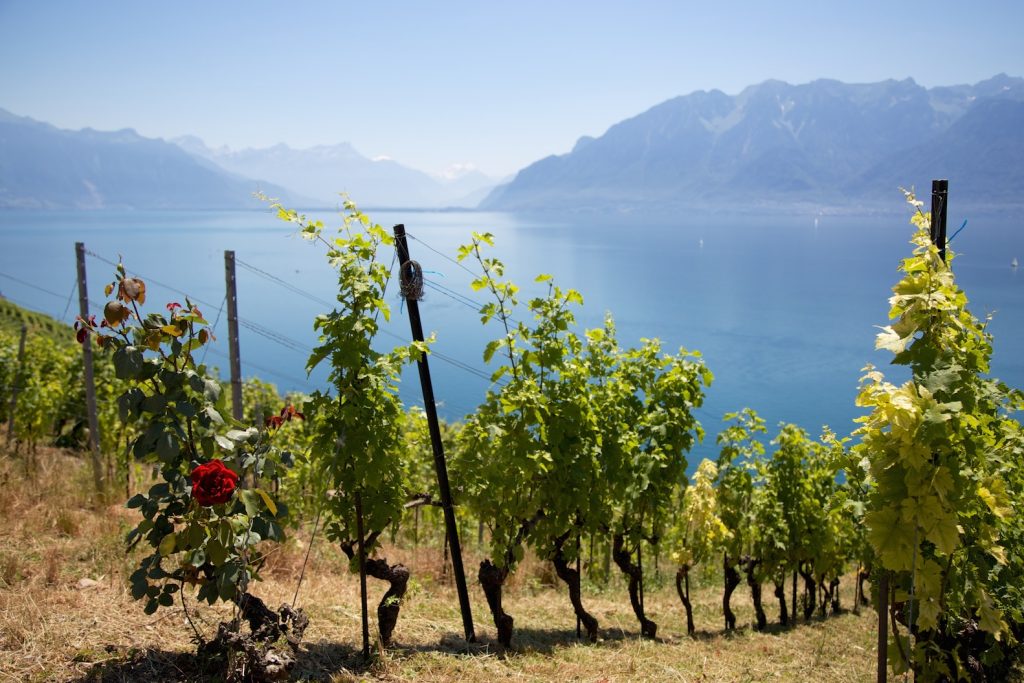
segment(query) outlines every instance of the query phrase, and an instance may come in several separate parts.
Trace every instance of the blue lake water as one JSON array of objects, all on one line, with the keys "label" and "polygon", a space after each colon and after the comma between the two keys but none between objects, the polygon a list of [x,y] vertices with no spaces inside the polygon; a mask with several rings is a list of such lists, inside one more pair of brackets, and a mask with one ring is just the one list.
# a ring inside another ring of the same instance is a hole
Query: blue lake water
[{"label": "blue lake water", "polygon": [[[659,223],[612,219],[603,224],[531,219],[504,214],[376,211],[370,217],[388,228],[402,221],[412,237],[410,249],[435,284],[481,303],[485,298],[469,289],[470,275],[449,260],[473,230],[494,232],[497,244],[493,253],[507,264],[509,276],[523,287],[523,300],[538,289],[532,277],[551,272],[560,285],[581,290],[586,304],[577,314],[582,327],[600,326],[606,310],[615,315],[621,344],[636,344],[641,337],[659,337],[669,351],[680,346],[700,351],[716,378],[698,415],[709,433],[692,461],[712,454],[722,414],[750,405],[773,426],[780,421],[795,421],[816,434],[825,423],[842,435],[849,434],[858,411],[854,405],[860,369],[869,362],[886,368],[891,356],[874,350],[875,325],[887,325],[888,297],[912,231],[905,216],[858,217],[695,217]],[[15,302],[69,321],[76,315],[74,243],[81,240],[92,253],[87,261],[90,297],[100,311],[103,285],[112,280],[111,262],[122,256],[128,269],[147,280],[149,311],[184,297],[164,284],[188,292],[215,326],[218,337],[207,363],[227,368],[226,317],[219,313],[224,297],[224,249],[236,251],[243,373],[275,382],[281,390],[309,390],[323,386],[324,369],[305,377],[304,362],[315,340],[311,321],[334,298],[335,279],[320,247],[294,236],[291,226],[264,212],[0,212],[0,292]],[[1010,268],[1011,258],[1024,259],[1024,226],[1008,217],[975,216],[951,246],[959,253],[953,267],[976,316],[996,312],[990,328],[995,336],[994,375],[1015,386],[1024,386],[1024,271]],[[489,381],[447,360],[454,360],[488,374],[481,357],[485,342],[499,334],[495,325],[484,329],[472,307],[441,289],[428,287],[421,308],[425,330],[437,333],[437,353],[430,365],[442,417],[456,421],[483,398]],[[408,339],[408,320],[396,293],[391,295],[393,316],[383,343]],[[409,403],[422,403],[415,372],[407,374],[400,394]],[[340,223],[336,213],[312,214],[330,226]],[[950,211],[951,233],[966,217]],[[289,290],[274,277],[304,292]]]}]

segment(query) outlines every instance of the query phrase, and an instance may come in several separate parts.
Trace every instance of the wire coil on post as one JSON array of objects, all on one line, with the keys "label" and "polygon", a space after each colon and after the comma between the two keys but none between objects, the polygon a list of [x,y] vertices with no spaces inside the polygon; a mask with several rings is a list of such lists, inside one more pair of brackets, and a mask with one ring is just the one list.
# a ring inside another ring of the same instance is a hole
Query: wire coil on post
[{"label": "wire coil on post", "polygon": [[423,287],[424,283],[423,270],[420,264],[416,261],[410,259],[401,264],[400,271],[400,287],[403,298],[407,300],[421,301],[423,298]]}]

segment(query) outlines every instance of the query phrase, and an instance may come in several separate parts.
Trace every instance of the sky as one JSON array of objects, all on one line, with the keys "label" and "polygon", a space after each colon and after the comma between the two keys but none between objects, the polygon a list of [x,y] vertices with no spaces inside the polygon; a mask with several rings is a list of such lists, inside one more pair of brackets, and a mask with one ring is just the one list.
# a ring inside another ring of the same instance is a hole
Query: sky
[{"label": "sky", "polygon": [[390,157],[405,165],[438,174],[463,164],[500,178],[548,155],[568,152],[580,135],[600,136],[608,127],[675,96],[717,88],[731,95],[770,78],[801,84],[821,77],[861,83],[911,77],[926,86],[974,83],[1002,72],[1024,76],[1024,1],[786,2],[591,1],[557,0],[393,2],[219,0],[215,2],[61,1],[0,0],[0,108],[66,128],[133,129],[148,137],[200,136],[209,146],[264,147],[283,142],[295,148],[349,142],[366,157]]}]

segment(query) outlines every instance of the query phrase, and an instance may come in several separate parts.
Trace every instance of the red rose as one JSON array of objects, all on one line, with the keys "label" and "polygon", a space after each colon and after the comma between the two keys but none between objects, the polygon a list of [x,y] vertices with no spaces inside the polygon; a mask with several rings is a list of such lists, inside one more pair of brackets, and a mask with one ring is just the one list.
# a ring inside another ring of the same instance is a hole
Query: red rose
[{"label": "red rose", "polygon": [[213,460],[196,467],[191,473],[192,489],[192,494],[199,504],[205,506],[224,503],[229,500],[237,485],[238,475],[226,467],[221,460]]}]

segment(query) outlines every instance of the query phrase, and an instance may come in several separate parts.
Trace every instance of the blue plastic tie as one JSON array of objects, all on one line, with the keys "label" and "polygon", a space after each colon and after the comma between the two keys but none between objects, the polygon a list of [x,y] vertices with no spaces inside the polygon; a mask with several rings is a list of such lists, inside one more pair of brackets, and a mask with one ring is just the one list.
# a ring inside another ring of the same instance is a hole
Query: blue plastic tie
[{"label": "blue plastic tie", "polygon": [[968,219],[965,219],[960,227],[952,236],[947,239],[947,244],[951,243],[956,236],[966,227],[968,223]]}]

